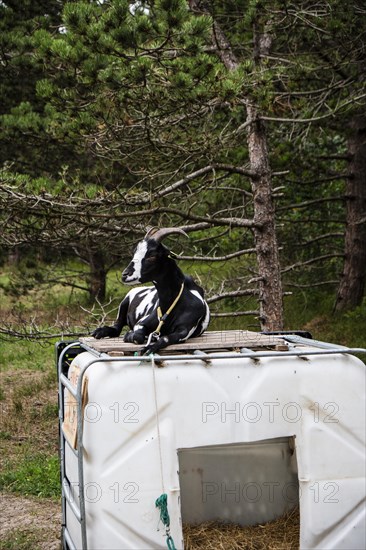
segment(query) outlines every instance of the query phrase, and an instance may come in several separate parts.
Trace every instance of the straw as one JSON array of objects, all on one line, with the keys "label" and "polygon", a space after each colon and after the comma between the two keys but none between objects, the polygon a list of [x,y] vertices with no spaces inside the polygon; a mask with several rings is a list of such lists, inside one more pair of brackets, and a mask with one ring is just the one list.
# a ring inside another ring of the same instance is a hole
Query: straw
[{"label": "straw", "polygon": [[195,525],[189,524],[183,524],[184,546],[185,550],[299,550],[300,522],[299,508],[294,508],[291,512],[273,521],[260,525],[242,527],[242,526],[234,524],[211,521]]}]

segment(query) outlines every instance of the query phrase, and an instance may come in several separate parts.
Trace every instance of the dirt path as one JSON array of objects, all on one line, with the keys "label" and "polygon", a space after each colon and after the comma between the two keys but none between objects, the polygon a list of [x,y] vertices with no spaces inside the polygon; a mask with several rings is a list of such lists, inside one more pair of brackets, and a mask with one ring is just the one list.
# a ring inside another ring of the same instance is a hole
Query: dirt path
[{"label": "dirt path", "polygon": [[47,499],[27,498],[7,493],[0,493],[0,549],[45,550],[60,550],[61,508],[60,503]]}]

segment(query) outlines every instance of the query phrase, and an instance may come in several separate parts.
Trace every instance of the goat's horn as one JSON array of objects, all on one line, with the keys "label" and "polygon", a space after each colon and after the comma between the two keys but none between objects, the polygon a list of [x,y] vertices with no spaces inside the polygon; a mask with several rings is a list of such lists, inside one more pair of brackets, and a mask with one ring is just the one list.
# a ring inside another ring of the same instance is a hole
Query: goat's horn
[{"label": "goat's horn", "polygon": [[154,226],[149,226],[146,228],[146,232],[147,231],[145,236],[144,239],[152,238],[154,233],[156,233],[159,229],[158,227]]},{"label": "goat's horn", "polygon": [[154,227],[152,228],[148,228],[148,231],[145,237],[146,238],[152,238],[156,241],[159,242],[169,235],[172,234],[179,234],[183,235],[188,238],[190,238],[188,236],[182,229],[175,227],[157,229]]}]

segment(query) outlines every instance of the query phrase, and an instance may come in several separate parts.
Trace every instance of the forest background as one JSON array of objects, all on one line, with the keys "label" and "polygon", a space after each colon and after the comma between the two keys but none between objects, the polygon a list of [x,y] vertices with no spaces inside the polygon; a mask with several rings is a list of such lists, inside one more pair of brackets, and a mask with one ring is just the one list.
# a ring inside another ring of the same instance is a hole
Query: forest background
[{"label": "forest background", "polygon": [[[53,388],[52,343],[59,338],[73,339],[114,318],[120,301],[126,290],[120,282],[120,272],[148,226],[179,226],[191,237],[165,243],[178,255],[181,267],[203,284],[213,315],[211,329],[246,328],[257,330],[310,329],[314,337],[352,346],[365,346],[366,212],[366,9],[362,0],[298,0],[163,0],[15,1],[0,1],[0,300],[0,355],[5,381],[1,395],[7,415],[18,413],[19,427],[2,427],[2,439],[12,450],[6,459],[3,487],[29,494],[54,497],[58,490],[37,485],[29,471],[30,487],[24,489],[19,480],[28,477],[19,473],[19,457],[29,457],[32,418],[53,426],[57,406],[49,396],[34,406],[34,394]],[[34,466],[48,460],[52,471],[57,444],[56,438],[37,449]],[[18,451],[14,452],[14,438],[20,438]],[[25,396],[32,402],[25,410]]]},{"label": "forest background", "polygon": [[[175,244],[175,251],[204,284],[215,315],[249,316],[251,325],[264,330],[283,330],[286,308],[301,310],[304,298],[332,296],[331,312],[349,311],[362,305],[366,274],[366,224],[365,11],[362,2],[289,2],[166,0],[155,2],[102,1],[56,2],[1,2],[1,36],[1,240],[3,265],[11,266],[12,276],[1,283],[4,294],[18,298],[54,284],[85,292],[86,299],[103,304],[123,291],[114,284],[113,292],[107,290],[108,274],[127,263],[134,245],[149,225],[181,227],[192,236],[189,242]],[[38,332],[33,310],[33,328],[23,319],[1,319],[1,334],[13,336]]]}]

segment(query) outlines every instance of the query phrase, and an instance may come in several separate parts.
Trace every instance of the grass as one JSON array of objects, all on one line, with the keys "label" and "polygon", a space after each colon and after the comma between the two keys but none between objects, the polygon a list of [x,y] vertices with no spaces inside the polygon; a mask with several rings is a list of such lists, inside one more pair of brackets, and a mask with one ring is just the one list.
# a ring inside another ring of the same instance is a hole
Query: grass
[{"label": "grass", "polygon": [[[20,341],[16,339],[1,341],[0,352],[0,358],[1,370],[3,371],[16,369],[44,371],[49,369],[50,361],[50,355],[52,357],[53,347],[52,342],[36,342],[29,340]],[[50,353],[50,349],[52,350],[51,355]]]},{"label": "grass", "polygon": [[[1,341],[0,351],[1,369],[1,386],[0,402],[1,410],[0,443],[2,448],[0,482],[1,491],[13,492],[25,496],[34,495],[42,499],[47,497],[58,498],[60,494],[58,444],[57,376],[54,361],[54,347],[52,342],[42,343],[24,340]],[[22,548],[21,533],[15,535],[11,534],[11,539]]]},{"label": "grass", "polygon": [[39,453],[37,454],[24,456],[20,462],[7,462],[3,471],[0,475],[0,490],[16,492],[26,496],[32,495],[45,498],[50,497],[58,498],[60,494],[59,463],[58,455],[53,455],[49,456],[45,453]]},{"label": "grass", "polygon": [[[54,361],[54,339],[39,341],[9,338],[1,341],[0,350],[1,378],[0,393],[0,406],[2,410],[0,433],[0,443],[2,447],[2,472],[0,476],[0,490],[28,497],[33,496],[45,504],[47,498],[57,499],[60,495],[58,444],[58,413],[56,371]],[[80,291],[72,291],[58,283],[50,287],[28,288],[23,295],[17,295],[12,286],[11,267],[7,266],[0,270],[0,290],[1,316],[5,322],[10,318],[14,322],[28,320],[35,317],[41,321],[38,325],[49,329],[57,319],[71,330],[82,320],[85,326],[97,326],[100,307],[89,314],[79,307],[87,303],[87,294]],[[285,329],[309,329],[315,339],[356,347],[366,347],[366,305],[338,316],[332,313],[334,294],[313,290],[305,294],[299,292],[285,298]],[[205,288],[212,289],[217,286],[228,268],[227,264],[193,266],[188,264],[181,266],[192,274]],[[4,538],[0,545],[0,550],[38,549],[37,538],[32,531],[15,529]],[[212,319],[210,330],[242,329],[260,330],[258,321],[251,316]],[[108,307],[110,321],[116,316],[116,307],[127,290],[119,281],[120,270],[116,269],[109,274],[107,289],[114,300]],[[214,304],[215,308],[240,309],[257,309],[257,303],[251,298],[240,301],[235,300]]]},{"label": "grass", "polygon": [[312,333],[313,338],[324,341],[352,347],[366,347],[366,297],[363,304],[351,311],[340,313],[333,313],[334,297],[331,293],[314,292],[312,295],[304,295],[299,293],[285,299],[285,319],[286,329],[291,330],[295,329],[308,330]]},{"label": "grass", "polygon": [[32,530],[28,530],[16,529],[7,534],[0,542],[0,550],[37,550],[41,547],[37,544],[38,542],[38,537]]}]

